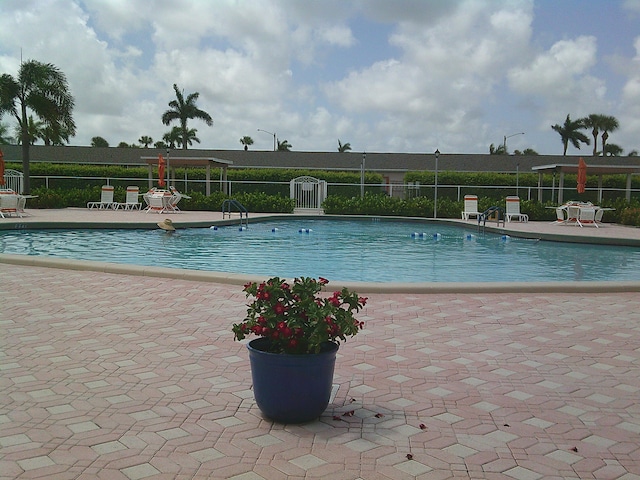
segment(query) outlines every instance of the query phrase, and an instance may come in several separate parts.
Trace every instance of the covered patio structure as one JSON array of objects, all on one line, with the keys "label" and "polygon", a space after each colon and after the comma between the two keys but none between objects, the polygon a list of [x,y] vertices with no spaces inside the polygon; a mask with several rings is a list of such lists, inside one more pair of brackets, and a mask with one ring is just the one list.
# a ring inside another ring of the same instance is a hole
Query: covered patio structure
[{"label": "covered patio structure", "polygon": [[[620,165],[592,165],[587,158],[587,175],[598,175],[598,202],[602,202],[602,179],[604,175],[613,175],[626,174],[626,187],[625,198],[628,203],[631,199],[631,180],[633,174],[640,174],[640,165],[636,166]],[[543,174],[552,174],[553,178],[552,191],[555,190],[555,182],[556,174],[559,174],[557,204],[563,204],[564,180],[565,174],[577,174],[578,170],[578,161],[574,164],[555,164],[535,166],[531,168],[534,172],[538,172],[538,201],[543,202]],[[576,190],[574,185],[571,190]]]},{"label": "covered patio structure", "polygon": [[[167,154],[165,158],[167,169],[167,187],[171,185],[175,184],[175,167],[205,167],[206,171],[206,177],[205,190],[208,197],[211,193],[211,167],[220,168],[220,180],[221,189],[224,193],[228,193],[227,172],[228,166],[233,164],[233,161],[210,157],[174,157]],[[158,163],[158,156],[152,157],[145,156],[140,158],[144,160],[148,167],[148,184],[150,189],[153,185],[154,179],[153,169]]]}]

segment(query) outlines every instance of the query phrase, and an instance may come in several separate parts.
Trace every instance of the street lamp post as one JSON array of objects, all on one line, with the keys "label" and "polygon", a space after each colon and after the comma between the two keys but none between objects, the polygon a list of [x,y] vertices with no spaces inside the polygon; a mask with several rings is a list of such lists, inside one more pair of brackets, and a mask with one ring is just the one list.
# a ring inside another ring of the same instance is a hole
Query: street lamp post
[{"label": "street lamp post", "polygon": [[276,134],[265,130],[259,129],[256,130],[262,132],[263,132],[273,136],[273,150],[276,151],[277,149],[276,142],[277,144]]},{"label": "street lamp post", "polygon": [[438,162],[440,153],[438,149],[436,149],[435,153],[434,151],[435,157],[435,168],[434,191],[434,207],[433,218],[436,219],[437,217],[437,199],[438,177]]},{"label": "street lamp post", "polygon": [[518,135],[523,135],[526,133],[522,132],[517,133],[506,136],[504,136],[503,141],[504,154],[507,155],[507,139]]}]

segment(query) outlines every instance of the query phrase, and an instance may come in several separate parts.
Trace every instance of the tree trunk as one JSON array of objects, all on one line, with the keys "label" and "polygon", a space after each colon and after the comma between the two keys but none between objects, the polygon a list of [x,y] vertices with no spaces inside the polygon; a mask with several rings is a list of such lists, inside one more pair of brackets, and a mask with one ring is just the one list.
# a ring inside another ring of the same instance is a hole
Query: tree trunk
[{"label": "tree trunk", "polygon": [[30,146],[27,122],[27,114],[25,101],[23,99],[21,111],[22,117],[20,120],[21,130],[22,152],[23,182],[23,192],[18,192],[16,193],[30,194],[30,155],[29,148]]}]

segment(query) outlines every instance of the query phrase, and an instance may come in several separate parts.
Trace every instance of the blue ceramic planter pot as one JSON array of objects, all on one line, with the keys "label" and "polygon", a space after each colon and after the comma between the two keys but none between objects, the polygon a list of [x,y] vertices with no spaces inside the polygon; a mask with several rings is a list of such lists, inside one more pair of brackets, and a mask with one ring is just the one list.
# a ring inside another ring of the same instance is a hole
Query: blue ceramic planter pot
[{"label": "blue ceramic planter pot", "polygon": [[265,416],[280,423],[302,423],[317,419],[328,406],[331,393],[335,362],[338,345],[327,341],[320,353],[296,355],[292,354],[276,354],[267,352],[269,339],[265,338],[257,338],[247,344],[252,374],[254,394],[257,405]]}]

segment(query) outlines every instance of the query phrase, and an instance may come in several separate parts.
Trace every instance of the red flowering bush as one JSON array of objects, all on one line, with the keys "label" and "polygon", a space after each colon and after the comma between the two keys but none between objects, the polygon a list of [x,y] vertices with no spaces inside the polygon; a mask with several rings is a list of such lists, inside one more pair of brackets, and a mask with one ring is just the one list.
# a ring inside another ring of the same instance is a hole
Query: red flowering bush
[{"label": "red flowering bush", "polygon": [[354,312],[358,312],[366,303],[367,298],[361,297],[345,288],[328,296],[318,295],[329,281],[321,277],[317,280],[307,277],[296,278],[292,285],[276,277],[261,283],[248,283],[243,287],[247,297],[254,297],[252,303],[248,304],[247,316],[243,322],[233,325],[234,338],[239,341],[251,334],[268,338],[270,342],[269,352],[302,354],[319,352],[321,344],[328,341],[339,343],[338,339],[345,342],[347,336],[355,336],[364,324],[354,318]]}]

